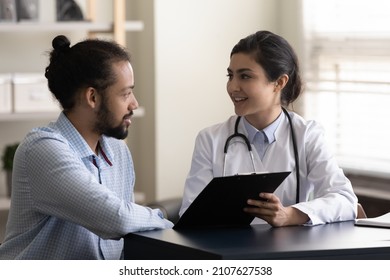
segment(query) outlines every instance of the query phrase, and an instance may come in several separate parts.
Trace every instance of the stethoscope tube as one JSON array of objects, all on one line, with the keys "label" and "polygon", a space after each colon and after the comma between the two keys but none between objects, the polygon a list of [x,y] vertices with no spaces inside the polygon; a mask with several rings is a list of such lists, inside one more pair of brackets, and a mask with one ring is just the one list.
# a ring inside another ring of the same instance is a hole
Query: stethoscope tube
[{"label": "stethoscope tube", "polygon": [[256,172],[255,164],[254,162],[254,158],[251,145],[247,137],[243,134],[238,132],[238,127],[241,116],[238,116],[237,121],[236,119],[234,133],[228,137],[225,143],[224,150],[224,157],[223,172],[223,176],[225,176],[226,157],[229,145],[231,140],[236,137],[242,138],[244,141],[250,154],[252,164],[254,172]]},{"label": "stethoscope tube", "polygon": [[[232,139],[236,137],[243,139],[250,155],[251,160],[254,172],[256,173],[255,163],[254,162],[254,158],[251,145],[247,137],[243,134],[238,132],[238,126],[242,116],[238,116],[235,123],[234,133],[228,137],[225,143],[224,148],[224,153],[223,172],[223,176],[225,176],[226,157],[229,146]],[[289,114],[286,109],[282,107],[283,112],[284,112],[288,119],[291,133],[292,135],[292,140],[296,169],[296,179],[297,183],[296,190],[296,203],[299,203],[300,199],[299,195],[300,193],[300,189],[299,158],[294,128],[293,127],[291,118]]]},{"label": "stethoscope tube", "polygon": [[297,181],[296,188],[296,203],[299,203],[300,201],[300,178],[299,157],[295,133],[292,123],[291,117],[290,116],[286,109],[282,107],[283,112],[284,112],[287,117],[289,121],[290,129],[291,130],[293,147],[295,160],[296,170],[296,183]]}]

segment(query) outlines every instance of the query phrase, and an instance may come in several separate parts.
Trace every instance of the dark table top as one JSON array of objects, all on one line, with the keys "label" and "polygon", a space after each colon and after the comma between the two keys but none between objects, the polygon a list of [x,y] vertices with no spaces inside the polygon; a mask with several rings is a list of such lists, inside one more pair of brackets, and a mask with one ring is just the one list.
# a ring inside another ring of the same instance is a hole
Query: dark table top
[{"label": "dark table top", "polygon": [[200,229],[174,230],[172,229],[133,233],[125,236],[125,259],[390,259],[390,229],[355,226],[352,220],[348,222],[336,223],[314,226],[298,226],[274,228],[266,224],[238,228]]}]

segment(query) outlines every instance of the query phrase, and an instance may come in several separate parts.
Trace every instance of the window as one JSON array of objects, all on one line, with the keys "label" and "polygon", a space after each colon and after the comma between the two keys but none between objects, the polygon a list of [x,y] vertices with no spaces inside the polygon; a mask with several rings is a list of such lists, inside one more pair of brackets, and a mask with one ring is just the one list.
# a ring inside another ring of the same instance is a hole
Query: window
[{"label": "window", "polygon": [[324,1],[302,0],[304,23],[305,57],[303,66],[306,84],[306,88],[303,101],[305,105],[303,113],[306,119],[315,119],[325,127],[327,139],[332,148],[342,168],[349,172],[390,178],[390,0],[373,0],[369,1],[351,0],[328,0]]}]

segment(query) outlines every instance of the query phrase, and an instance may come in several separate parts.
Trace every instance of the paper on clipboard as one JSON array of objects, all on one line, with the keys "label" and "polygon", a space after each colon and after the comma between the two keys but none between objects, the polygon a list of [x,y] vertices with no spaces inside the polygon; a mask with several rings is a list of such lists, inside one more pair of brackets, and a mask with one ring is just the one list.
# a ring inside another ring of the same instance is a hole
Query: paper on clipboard
[{"label": "paper on clipboard", "polygon": [[364,218],[356,219],[355,221],[355,225],[359,226],[363,226],[378,227],[390,228],[390,212],[380,216],[371,218]]},{"label": "paper on clipboard", "polygon": [[197,197],[181,217],[174,227],[176,229],[210,227],[226,227],[245,226],[250,224],[254,218],[253,216],[248,214],[243,211],[244,206],[248,208],[247,199],[259,199],[259,193],[264,192],[273,193],[276,189],[285,179],[291,172],[286,172],[264,173],[241,174],[230,176],[213,178],[210,182]]}]

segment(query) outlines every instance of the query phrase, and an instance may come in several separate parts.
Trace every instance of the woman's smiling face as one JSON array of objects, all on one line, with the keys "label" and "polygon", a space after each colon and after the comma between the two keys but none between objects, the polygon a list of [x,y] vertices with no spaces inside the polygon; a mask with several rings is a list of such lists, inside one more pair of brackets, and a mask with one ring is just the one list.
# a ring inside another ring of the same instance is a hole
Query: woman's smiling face
[{"label": "woman's smiling face", "polygon": [[255,60],[250,54],[242,53],[236,53],[231,56],[230,64],[227,70],[228,74],[227,91],[235,107],[235,113],[240,116],[245,116],[248,121],[261,117],[275,109],[276,105],[280,107],[280,90],[276,90],[275,82],[269,81],[263,68]]}]

